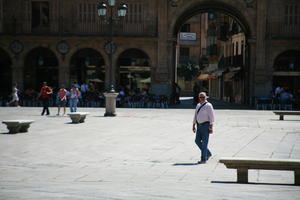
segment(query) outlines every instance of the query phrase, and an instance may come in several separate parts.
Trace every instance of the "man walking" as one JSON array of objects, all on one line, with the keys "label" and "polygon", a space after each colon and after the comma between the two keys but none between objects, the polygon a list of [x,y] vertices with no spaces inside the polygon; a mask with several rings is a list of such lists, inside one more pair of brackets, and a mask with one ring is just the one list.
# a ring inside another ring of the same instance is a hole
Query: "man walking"
[{"label": "man walking", "polygon": [[[192,129],[195,134],[196,131],[196,137],[195,142],[201,151],[201,160],[197,162],[200,164],[204,164],[212,155],[209,149],[208,148],[209,134],[213,133],[214,114],[214,110],[212,104],[207,101],[207,97],[205,92],[200,92],[199,95],[199,102],[196,107],[193,121],[193,125]],[[197,124],[197,129],[196,127]]]},{"label": "man walking", "polygon": [[47,82],[44,82],[42,87],[40,91],[39,98],[42,100],[43,108],[41,115],[44,115],[45,111],[47,116],[48,115],[50,114],[49,109],[49,103],[50,95],[52,94],[52,90],[47,84]]}]

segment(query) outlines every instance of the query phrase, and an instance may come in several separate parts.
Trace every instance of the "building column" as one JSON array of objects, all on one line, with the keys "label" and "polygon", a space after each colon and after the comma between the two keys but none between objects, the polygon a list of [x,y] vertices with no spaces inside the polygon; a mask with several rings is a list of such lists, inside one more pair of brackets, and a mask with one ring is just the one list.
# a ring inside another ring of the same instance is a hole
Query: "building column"
[{"label": "building column", "polygon": [[170,50],[168,39],[168,24],[167,15],[168,5],[168,1],[158,1],[158,30],[157,51],[157,56],[158,54],[157,61],[157,67],[155,73],[155,79],[152,83],[152,91],[156,94],[163,94],[170,95],[172,90],[171,83],[169,80],[171,79],[170,66],[167,64],[171,64],[171,59],[172,61],[173,57],[172,55],[171,57],[168,51]]},{"label": "building column", "polygon": [[57,87],[61,87],[63,85],[66,87],[70,86],[71,82],[70,84],[70,66],[68,60],[63,57],[62,59],[59,59],[59,70],[58,68],[59,72],[58,71],[59,75],[59,86]]},{"label": "building column", "polygon": [[113,56],[112,61],[112,68],[110,72],[111,74],[110,73],[111,80],[111,85],[109,87],[110,90],[111,88],[111,86],[112,84],[115,88],[114,89],[116,90],[116,85],[117,87],[116,82],[116,77],[117,73],[116,75],[117,69],[116,71],[117,67],[117,61],[118,57],[117,59],[115,56]]},{"label": "building column", "polygon": [[247,57],[247,62],[246,64],[247,66],[245,70],[245,92],[246,96],[244,97],[246,98],[245,100],[247,104],[251,105],[254,103],[255,89],[255,80],[256,56],[256,40],[254,39],[248,39],[247,44],[247,48],[248,50],[246,55]]},{"label": "building column", "polygon": [[23,90],[27,88],[24,88],[24,74],[23,76],[24,70],[24,59],[22,58],[18,55],[17,55],[12,58],[11,72],[12,70],[12,85],[13,87],[16,83],[18,88],[18,89]]},{"label": "building column", "polygon": [[264,96],[269,93],[270,89],[271,91],[271,86],[270,81],[268,77],[270,72],[268,72],[266,64],[266,33],[267,11],[267,1],[265,0],[259,0],[261,1],[257,1],[257,35],[256,48],[255,50],[256,56],[255,77],[255,87],[254,96]]}]

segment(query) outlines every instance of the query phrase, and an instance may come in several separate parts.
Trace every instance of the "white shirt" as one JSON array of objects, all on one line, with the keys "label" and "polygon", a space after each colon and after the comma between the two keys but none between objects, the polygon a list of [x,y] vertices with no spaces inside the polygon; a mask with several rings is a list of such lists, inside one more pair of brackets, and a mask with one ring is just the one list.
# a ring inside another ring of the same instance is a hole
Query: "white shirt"
[{"label": "white shirt", "polygon": [[198,110],[202,104],[200,103],[197,104],[195,111],[193,122],[195,125],[198,121],[198,123],[202,123],[208,121],[210,122],[210,126],[211,125],[214,123],[215,119],[214,115],[214,111],[213,107],[211,103],[207,102],[201,109],[198,113],[197,115],[197,112]]}]

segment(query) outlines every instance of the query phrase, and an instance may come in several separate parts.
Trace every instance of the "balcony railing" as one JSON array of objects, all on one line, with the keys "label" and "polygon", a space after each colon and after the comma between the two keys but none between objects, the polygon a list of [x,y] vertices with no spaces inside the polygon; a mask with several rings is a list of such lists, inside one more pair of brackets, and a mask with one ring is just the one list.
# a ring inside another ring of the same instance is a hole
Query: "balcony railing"
[{"label": "balcony railing", "polygon": [[237,56],[224,57],[224,66],[225,68],[230,67],[243,67],[244,65],[244,59],[242,55],[235,55]]},{"label": "balcony railing", "polygon": [[[45,35],[90,35],[109,36],[109,25],[102,20],[98,19],[88,22],[81,22],[78,20],[57,19],[50,22],[48,27],[31,27],[31,21],[25,21],[25,20],[21,22],[14,20],[7,21],[3,22],[2,30],[0,34],[22,34]],[[157,36],[157,25],[155,21],[149,21],[151,20],[138,23],[133,23],[127,22],[117,21],[113,25],[113,36],[146,37],[153,37]]]},{"label": "balcony railing", "polygon": [[294,25],[289,25],[285,24],[282,22],[271,22],[273,23],[268,23],[268,27],[267,32],[269,37],[272,38],[300,38],[300,24]]}]

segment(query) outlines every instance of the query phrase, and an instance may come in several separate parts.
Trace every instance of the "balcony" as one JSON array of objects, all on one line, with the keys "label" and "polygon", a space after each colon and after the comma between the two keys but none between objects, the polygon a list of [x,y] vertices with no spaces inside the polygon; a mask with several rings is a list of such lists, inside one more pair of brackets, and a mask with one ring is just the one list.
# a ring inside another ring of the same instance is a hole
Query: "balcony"
[{"label": "balcony", "polygon": [[233,67],[242,67],[244,66],[244,62],[243,59],[244,61],[243,55],[235,55],[237,56],[224,57],[224,68]]},{"label": "balcony", "polygon": [[295,38],[299,39],[300,37],[300,26],[299,24],[295,25],[289,25],[285,24],[282,22],[271,22],[273,23],[268,23],[267,30],[267,34],[269,38],[279,39],[290,38]]},{"label": "balcony", "polygon": [[[74,19],[65,19],[61,18],[50,21],[49,26],[47,27],[38,27],[32,28],[31,21],[27,20],[20,21],[14,20],[6,20],[3,24],[2,31],[0,28],[0,34],[18,34],[41,35],[60,35],[69,36],[73,35],[102,36],[109,36],[109,29],[108,25],[103,20],[97,19],[91,20],[88,22],[80,22],[80,20]],[[114,24],[113,29],[113,36],[138,37],[157,37],[157,25],[155,21],[151,20],[145,21],[139,23],[121,22]]]}]

